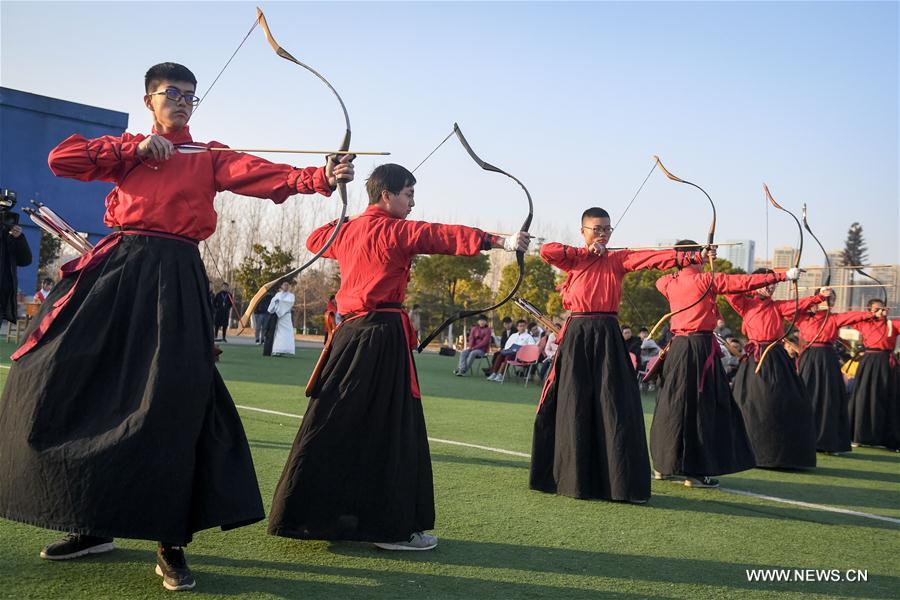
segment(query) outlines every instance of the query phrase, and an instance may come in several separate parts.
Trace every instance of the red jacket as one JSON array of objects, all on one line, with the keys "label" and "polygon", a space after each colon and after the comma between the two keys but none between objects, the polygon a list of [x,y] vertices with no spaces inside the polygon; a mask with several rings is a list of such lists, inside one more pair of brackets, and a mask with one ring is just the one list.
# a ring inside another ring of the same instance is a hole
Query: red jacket
[{"label": "red jacket", "polygon": [[867,349],[880,350],[893,350],[896,345],[898,334],[900,331],[900,320],[894,319],[892,320],[868,320],[857,323],[854,327],[861,333],[863,344]]},{"label": "red jacket", "polygon": [[[744,292],[767,286],[771,283],[784,280],[785,274],[761,274],[751,275],[696,272],[692,270],[684,270],[664,276],[657,280],[656,287],[669,301],[671,311],[675,312],[696,302],[696,305],[675,315],[671,319],[670,328],[674,334],[686,334],[699,331],[709,332],[714,330],[720,315],[716,303],[717,295],[725,293]],[[709,288],[710,293],[703,297],[703,293]],[[708,287],[712,277],[712,288]]]},{"label": "red jacket", "polygon": [[[106,198],[105,224],[110,227],[118,226],[167,232],[198,240],[207,238],[215,231],[217,217],[213,203],[216,193],[227,190],[237,194],[270,199],[277,203],[296,193],[331,195],[324,167],[296,168],[282,164],[275,164],[252,155],[236,152],[205,152],[193,154],[176,154],[163,163],[140,159],[136,154],[138,144],[148,135],[124,133],[121,137],[107,136],[89,140],[75,133],[51,151],[48,161],[54,175],[86,181],[101,180],[117,184]],[[162,135],[174,144],[192,143],[189,127],[175,133]],[[208,142],[209,147],[226,147],[218,142]]]},{"label": "red jacket", "polygon": [[[474,255],[491,247],[493,236],[479,229],[458,225],[447,225],[394,218],[376,205],[370,205],[365,212],[351,219],[343,225],[337,238],[323,256],[337,260],[340,266],[341,286],[335,297],[343,313],[353,313],[371,310],[384,303],[402,303],[405,298],[413,258],[418,254]],[[313,231],[307,241],[307,248],[312,252],[318,251],[331,235],[336,222],[331,222]]]},{"label": "red jacket", "polygon": [[478,349],[484,351],[485,353],[489,351],[493,335],[492,329],[488,326],[483,327],[483,328],[476,325],[470,329],[468,341],[468,349]]},{"label": "red jacket", "polygon": [[839,336],[839,328],[852,325],[872,318],[872,314],[864,311],[856,311],[841,313],[832,313],[820,310],[814,313],[801,312],[797,320],[796,325],[804,342],[809,343],[831,343],[837,340]]},{"label": "red jacket", "polygon": [[566,279],[558,288],[562,295],[563,307],[574,312],[618,312],[621,296],[622,279],[629,272],[644,269],[666,269],[674,267],[680,259],[685,264],[700,264],[700,252],[677,253],[673,250],[645,251],[622,250],[607,253],[601,256],[594,255],[586,247],[575,247],[557,243],[546,243],[541,248],[540,255],[545,262],[566,272]]},{"label": "red jacket", "polygon": [[[743,319],[742,330],[748,339],[758,342],[771,342],[784,335],[783,320],[793,320],[795,309],[795,300],[774,301],[770,298],[763,298],[756,294],[749,295],[741,294],[726,295],[727,300]],[[799,310],[804,311],[811,306],[822,302],[825,298],[817,295],[799,299]]]}]

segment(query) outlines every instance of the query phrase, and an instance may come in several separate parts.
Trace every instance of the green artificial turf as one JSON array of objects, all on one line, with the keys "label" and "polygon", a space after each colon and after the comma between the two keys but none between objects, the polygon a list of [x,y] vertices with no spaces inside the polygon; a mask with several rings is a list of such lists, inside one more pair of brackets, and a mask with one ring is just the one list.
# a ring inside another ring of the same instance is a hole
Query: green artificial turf
[{"label": "green artificial turf", "polygon": [[[267,536],[264,522],[225,533],[216,530],[199,533],[188,549],[188,559],[198,579],[197,596],[224,598],[779,598],[895,598],[900,596],[900,525],[890,522],[817,510],[714,490],[695,490],[670,482],[653,482],[653,499],[645,506],[576,500],[528,490],[528,458],[432,441],[439,546],[434,552],[390,553],[357,543],[304,542]],[[57,533],[0,520],[0,598],[150,598],[167,596],[154,572],[154,543],[119,539],[119,550],[105,555],[61,563],[39,560],[37,551]],[[452,376],[455,359],[423,354],[418,359],[429,437],[528,453],[539,387]],[[845,458],[820,455],[817,470],[804,472],[754,470],[721,478],[721,487],[900,518],[900,455],[877,449],[858,449]],[[318,353],[301,349],[295,358],[262,358],[258,347],[228,345],[219,366],[237,405],[301,415],[307,406],[302,390]],[[249,438],[264,500],[268,504],[300,422],[297,418],[239,409]],[[745,568],[866,569],[868,583],[747,582]],[[648,430],[654,402],[649,394],[643,399]],[[5,364],[13,346],[0,343]],[[7,369],[0,369],[0,382],[5,382]]]}]

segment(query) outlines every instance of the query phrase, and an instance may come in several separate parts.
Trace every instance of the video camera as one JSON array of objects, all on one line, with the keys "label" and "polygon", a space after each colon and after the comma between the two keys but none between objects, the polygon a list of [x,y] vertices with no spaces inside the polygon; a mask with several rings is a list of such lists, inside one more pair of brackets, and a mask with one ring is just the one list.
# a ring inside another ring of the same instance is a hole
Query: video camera
[{"label": "video camera", "polygon": [[11,211],[17,201],[17,197],[16,192],[8,189],[2,189],[0,192],[0,228],[10,229],[19,223],[19,214]]}]

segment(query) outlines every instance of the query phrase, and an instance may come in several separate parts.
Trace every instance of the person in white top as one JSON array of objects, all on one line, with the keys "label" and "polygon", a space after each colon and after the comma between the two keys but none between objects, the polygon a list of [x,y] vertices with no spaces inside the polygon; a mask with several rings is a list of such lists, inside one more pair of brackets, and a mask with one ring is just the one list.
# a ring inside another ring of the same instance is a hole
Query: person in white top
[{"label": "person in white top", "polygon": [[45,278],[42,282],[42,287],[35,293],[34,298],[34,303],[43,303],[49,295],[50,291],[52,290],[53,284],[53,280],[49,278]]},{"label": "person in white top", "polygon": [[537,344],[536,340],[527,331],[527,325],[526,321],[521,319],[515,323],[517,331],[509,336],[503,350],[495,354],[495,358],[492,366],[491,373],[488,377],[489,380],[498,382],[502,380],[501,372],[507,362],[514,359],[517,352],[522,346]]},{"label": "person in white top", "polygon": [[290,283],[283,282],[279,291],[273,298],[267,310],[278,318],[272,348],[272,356],[285,355],[293,356],[295,352],[294,330],[291,311],[296,297],[290,291]]}]

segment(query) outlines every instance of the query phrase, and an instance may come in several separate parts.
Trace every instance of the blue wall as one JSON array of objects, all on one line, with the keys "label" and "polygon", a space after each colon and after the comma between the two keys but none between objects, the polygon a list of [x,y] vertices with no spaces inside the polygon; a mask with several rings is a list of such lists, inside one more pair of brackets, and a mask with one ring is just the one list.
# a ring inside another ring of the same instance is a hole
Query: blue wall
[{"label": "blue wall", "polygon": [[21,210],[33,199],[43,202],[68,221],[79,231],[88,232],[91,241],[95,242],[110,231],[102,222],[105,206],[103,201],[114,185],[102,182],[83,182],[54,176],[47,165],[49,151],[74,132],[90,138],[106,135],[120,135],[128,126],[128,114],[0,87],[0,187],[17,192],[18,203],[13,211],[20,213],[20,221],[34,256],[33,264],[18,270],[19,288],[28,297],[37,290],[37,271],[40,229]]}]

